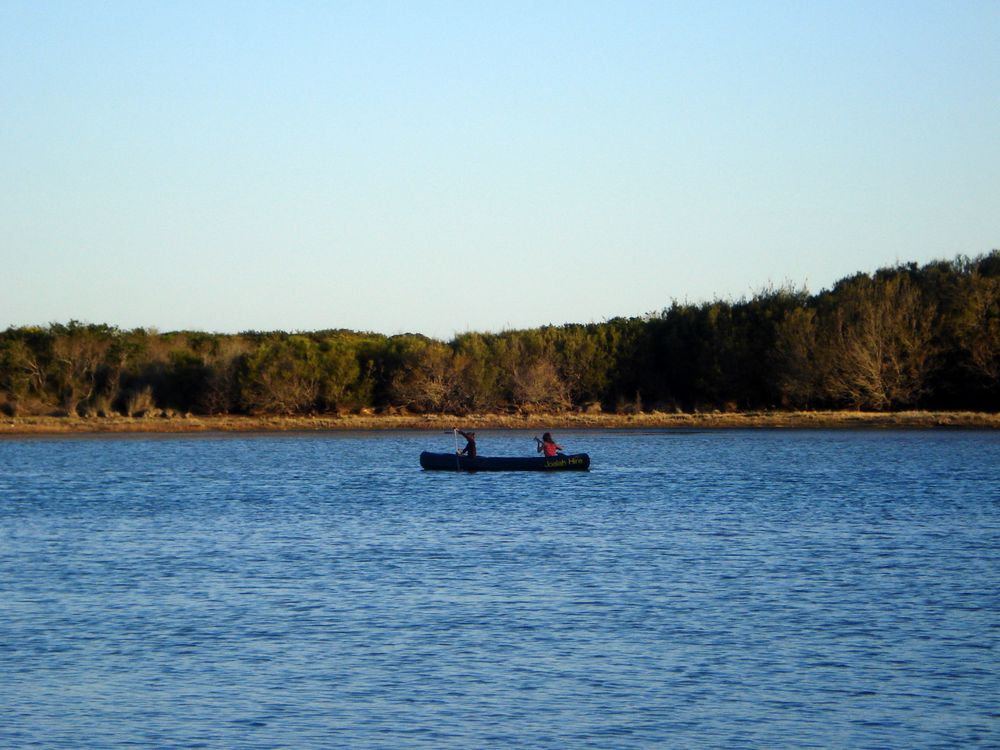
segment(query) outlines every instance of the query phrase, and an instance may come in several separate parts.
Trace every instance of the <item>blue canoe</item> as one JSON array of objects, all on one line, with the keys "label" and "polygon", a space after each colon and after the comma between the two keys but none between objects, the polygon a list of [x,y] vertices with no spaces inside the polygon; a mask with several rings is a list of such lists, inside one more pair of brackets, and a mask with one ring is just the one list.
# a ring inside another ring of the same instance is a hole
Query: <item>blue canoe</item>
[{"label": "blue canoe", "polygon": [[584,471],[589,470],[590,463],[589,454],[558,455],[554,457],[495,457],[479,456],[471,458],[450,453],[421,452],[420,457],[420,466],[426,470],[461,471],[562,471],[571,470]]}]

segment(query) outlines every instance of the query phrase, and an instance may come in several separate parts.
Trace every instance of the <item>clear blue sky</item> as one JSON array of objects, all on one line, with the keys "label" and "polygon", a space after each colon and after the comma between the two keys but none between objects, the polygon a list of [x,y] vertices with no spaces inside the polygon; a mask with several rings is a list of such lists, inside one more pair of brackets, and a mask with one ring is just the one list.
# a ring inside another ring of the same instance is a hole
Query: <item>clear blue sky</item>
[{"label": "clear blue sky", "polygon": [[2,0],[0,12],[0,327],[77,319],[116,325],[232,332],[246,329],[415,331],[449,340],[455,332],[595,321],[659,310],[677,301],[739,298],[772,283],[822,289],[847,274],[897,263],[987,252],[1000,245],[1000,2],[498,2],[61,2]]}]

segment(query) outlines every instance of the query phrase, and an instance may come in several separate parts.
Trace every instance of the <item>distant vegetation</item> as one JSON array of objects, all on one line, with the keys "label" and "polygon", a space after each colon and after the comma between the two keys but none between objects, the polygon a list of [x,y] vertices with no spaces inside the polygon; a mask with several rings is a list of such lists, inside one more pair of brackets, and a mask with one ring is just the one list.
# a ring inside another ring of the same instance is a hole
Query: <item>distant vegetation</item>
[{"label": "distant vegetation", "polygon": [[625,412],[638,411],[855,408],[882,411],[910,408],[1000,410],[1000,250],[980,257],[899,266],[845,278],[829,290],[813,295],[789,288],[768,289],[746,300],[673,305],[657,314],[598,323],[490,333],[464,333],[448,343],[413,334],[389,336],[334,329],[309,333],[247,332],[236,335],[122,329],[76,322],[8,329],[0,334],[0,409],[8,414],[140,415],[156,411],[203,414],[306,414],[365,410],[466,413],[587,409]]}]

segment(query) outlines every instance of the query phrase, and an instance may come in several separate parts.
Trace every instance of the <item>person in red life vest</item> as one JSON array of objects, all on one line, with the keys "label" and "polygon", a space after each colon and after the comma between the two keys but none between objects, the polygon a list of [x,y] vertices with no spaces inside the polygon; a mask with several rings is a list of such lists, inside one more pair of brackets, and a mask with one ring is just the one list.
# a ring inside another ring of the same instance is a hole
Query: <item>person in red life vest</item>
[{"label": "person in red life vest", "polygon": [[557,453],[563,450],[562,446],[558,445],[553,439],[550,432],[545,432],[541,439],[535,438],[536,442],[536,451],[544,453],[545,457],[553,457],[557,455]]}]

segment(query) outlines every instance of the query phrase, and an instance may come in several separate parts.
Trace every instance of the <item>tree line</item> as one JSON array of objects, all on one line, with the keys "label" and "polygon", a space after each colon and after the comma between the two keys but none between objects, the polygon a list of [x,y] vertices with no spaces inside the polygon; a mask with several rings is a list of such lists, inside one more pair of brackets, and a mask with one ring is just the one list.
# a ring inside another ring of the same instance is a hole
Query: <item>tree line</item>
[{"label": "tree line", "polygon": [[986,255],[884,268],[872,274],[858,273],[817,294],[787,287],[766,289],[747,299],[678,304],[645,316],[495,333],[466,332],[446,342],[415,334],[389,336],[346,330],[220,334],[187,331],[166,333],[76,322],[9,328],[0,334],[0,410],[8,414],[140,415],[166,411],[201,414],[301,414],[372,410],[465,413],[567,410],[662,411],[851,408],[882,411],[910,408],[1000,410],[1000,250]]}]

